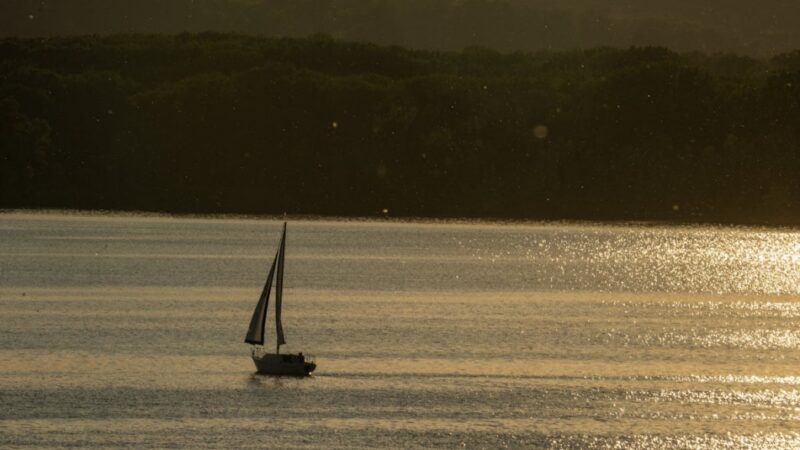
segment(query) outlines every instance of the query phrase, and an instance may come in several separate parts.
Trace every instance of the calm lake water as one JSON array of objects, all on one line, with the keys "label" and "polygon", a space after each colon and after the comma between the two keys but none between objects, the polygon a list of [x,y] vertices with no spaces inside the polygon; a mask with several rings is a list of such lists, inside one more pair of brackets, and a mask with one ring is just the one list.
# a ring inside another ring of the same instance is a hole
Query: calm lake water
[{"label": "calm lake water", "polygon": [[0,447],[5,448],[487,448],[799,448],[800,436],[800,232],[711,228],[573,225],[428,224],[345,221],[291,221],[288,228],[284,320],[288,349],[316,355],[319,369],[308,379],[257,376],[243,337],[280,237],[279,220],[219,219],[0,213]]}]

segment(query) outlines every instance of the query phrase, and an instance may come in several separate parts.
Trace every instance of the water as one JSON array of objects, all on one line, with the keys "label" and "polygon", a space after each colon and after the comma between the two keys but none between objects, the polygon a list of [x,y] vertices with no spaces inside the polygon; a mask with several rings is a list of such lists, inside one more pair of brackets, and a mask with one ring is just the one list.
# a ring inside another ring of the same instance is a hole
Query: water
[{"label": "water", "polygon": [[288,229],[284,323],[290,350],[314,354],[319,365],[313,377],[302,379],[257,376],[242,339],[280,235],[280,221],[5,213],[0,220],[0,448],[411,448],[800,448],[800,233],[786,231],[581,225],[418,224],[332,221],[291,221]]}]

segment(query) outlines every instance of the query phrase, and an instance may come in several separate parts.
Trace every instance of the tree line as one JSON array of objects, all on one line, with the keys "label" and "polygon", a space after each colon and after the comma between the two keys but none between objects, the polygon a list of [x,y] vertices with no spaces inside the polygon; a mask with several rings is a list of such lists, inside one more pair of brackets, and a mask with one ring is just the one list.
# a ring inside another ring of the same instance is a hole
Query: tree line
[{"label": "tree line", "polygon": [[434,52],[339,41],[320,35],[302,39],[266,38],[232,34],[202,33],[166,36],[124,35],[28,39],[8,38],[0,41],[0,208],[43,207],[213,213],[277,213],[375,216],[494,217],[541,219],[650,220],[782,224],[800,225],[800,51],[765,60],[733,55],[681,54],[655,47],[505,54],[479,47],[457,52]]},{"label": "tree line", "polygon": [[758,56],[770,56],[800,47],[800,9],[796,2],[785,0],[760,0],[756,8],[751,2],[733,2],[729,0],[620,0],[264,0],[65,0],[57,1],[3,0],[0,4],[0,36],[35,37],[128,32],[153,33],[170,33],[207,31],[234,32],[276,37],[305,37],[315,33],[326,33],[344,40],[364,41],[422,49],[458,51],[468,46],[478,45],[502,51],[521,51],[552,50],[603,46],[659,45],[682,51],[729,51]]}]

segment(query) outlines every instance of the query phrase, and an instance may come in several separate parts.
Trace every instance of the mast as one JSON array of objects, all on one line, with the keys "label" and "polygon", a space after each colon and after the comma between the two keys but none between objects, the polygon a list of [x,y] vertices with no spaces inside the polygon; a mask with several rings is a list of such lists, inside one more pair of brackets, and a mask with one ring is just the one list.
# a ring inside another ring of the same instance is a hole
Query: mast
[{"label": "mast", "polygon": [[276,342],[276,353],[279,353],[280,346],[286,343],[284,337],[281,319],[282,296],[283,290],[283,283],[285,252],[286,228],[286,222],[284,222],[282,237],[278,254],[276,258],[277,264],[276,289],[275,311],[277,339]]},{"label": "mast", "polygon": [[260,296],[252,317],[245,340],[245,342],[255,345],[263,345],[267,311],[272,283],[276,268],[276,264],[278,259],[278,254],[277,252],[268,274],[264,287]]}]

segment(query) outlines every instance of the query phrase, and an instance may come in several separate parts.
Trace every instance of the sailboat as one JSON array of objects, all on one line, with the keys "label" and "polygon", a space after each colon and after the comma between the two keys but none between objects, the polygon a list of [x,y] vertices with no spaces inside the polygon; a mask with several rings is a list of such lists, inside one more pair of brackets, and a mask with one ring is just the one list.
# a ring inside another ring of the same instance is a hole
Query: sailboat
[{"label": "sailboat", "polygon": [[[280,245],[267,276],[266,282],[252,316],[246,337],[245,342],[253,345],[251,353],[254,362],[259,373],[278,375],[288,375],[303,376],[308,375],[316,368],[316,364],[301,353],[295,354],[280,354],[280,347],[286,343],[282,326],[281,315],[285,252],[286,230],[286,223],[284,223]],[[276,346],[275,353],[268,353],[263,346],[269,300],[274,278],[275,284],[275,302]]]}]

